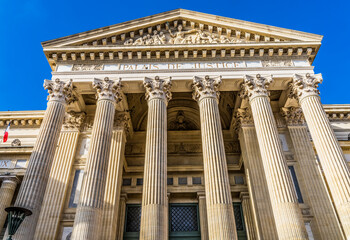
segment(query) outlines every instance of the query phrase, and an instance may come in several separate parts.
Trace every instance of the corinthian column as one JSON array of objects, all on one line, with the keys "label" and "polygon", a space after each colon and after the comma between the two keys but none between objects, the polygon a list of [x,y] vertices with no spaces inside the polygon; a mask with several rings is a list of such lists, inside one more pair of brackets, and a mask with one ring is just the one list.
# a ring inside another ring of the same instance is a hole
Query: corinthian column
[{"label": "corinthian column", "polygon": [[329,121],[324,111],[319,97],[318,84],[322,82],[322,78],[321,75],[314,75],[306,74],[305,76],[295,75],[291,87],[293,96],[298,98],[308,126],[318,154],[324,173],[327,182],[341,223],[347,239],[350,239],[350,173],[343,154]]},{"label": "corinthian column", "polygon": [[[107,173],[107,179],[106,183],[104,199],[103,216],[103,229],[101,239],[109,240],[110,239],[117,239],[118,217],[120,197],[121,192],[123,167],[124,154],[126,139],[126,129],[128,126],[127,122],[129,118],[126,113],[118,113],[115,118],[114,123],[114,128],[112,138],[112,142]],[[123,225],[118,227],[123,228]]]},{"label": "corinthian column", "polygon": [[220,117],[218,103],[218,97],[219,95],[218,88],[221,82],[221,77],[211,78],[205,75],[205,78],[194,77],[193,90],[194,88],[193,98],[198,101],[200,111],[201,129],[203,153],[204,172],[207,210],[209,239],[219,239],[223,240],[228,239],[237,239],[237,237],[232,202],[225,151]]},{"label": "corinthian column", "polygon": [[240,144],[241,146],[244,165],[249,191],[250,198],[252,205],[252,212],[256,225],[257,239],[265,239],[274,240],[278,239],[275,222],[272,210],[271,202],[265,176],[259,145],[252,115],[250,109],[243,109],[239,108],[236,113],[236,127],[238,131]]},{"label": "corinthian column", "polygon": [[34,213],[31,216],[26,218],[16,233],[16,240],[28,240],[33,239],[40,211],[52,164],[58,140],[64,117],[66,104],[70,103],[74,98],[72,95],[72,80],[66,82],[56,79],[55,81],[45,80],[44,83],[44,88],[48,90],[49,94],[48,99],[49,99],[42,124],[34,146],[22,184],[15,203],[15,206],[22,207],[29,209]]},{"label": "corinthian column", "polygon": [[2,180],[2,182],[0,190],[0,229],[2,229],[6,220],[7,216],[7,212],[3,209],[10,206],[12,201],[13,196],[16,188],[19,181],[17,177],[15,176],[7,175],[3,175],[5,176],[0,176],[0,180]]},{"label": "corinthian column", "polygon": [[85,113],[79,113],[71,112],[66,114],[57,147],[45,194],[36,230],[34,239],[38,240],[41,239],[55,239],[58,234],[61,214],[63,208],[65,203],[65,199],[69,184],[69,178],[76,151],[79,133],[80,133],[80,127],[83,122],[85,117]]},{"label": "corinthian column", "polygon": [[84,174],[85,176],[85,180],[83,185],[79,202],[77,209],[73,230],[72,239],[77,240],[100,239],[100,236],[102,228],[102,210],[103,206],[107,174],[107,170],[110,152],[112,137],[113,124],[115,112],[115,104],[121,100],[120,95],[121,81],[113,81],[106,78],[103,81],[95,79],[92,86],[97,89],[97,103],[96,110],[92,132],[91,143],[89,150]]},{"label": "corinthian column", "polygon": [[255,77],[245,76],[242,86],[241,97],[249,99],[257,135],[268,189],[275,221],[278,237],[280,240],[285,239],[308,239],[302,216],[293,187],[291,178],[289,174],[283,150],[280,142],[276,124],[269,101],[267,88],[273,79],[269,77],[265,78],[258,75]]},{"label": "corinthian column", "polygon": [[300,108],[289,107],[291,108],[282,108],[282,115],[285,117],[294,147],[294,151],[297,162],[298,161],[305,184],[310,205],[314,214],[315,220],[321,236],[323,240],[332,239],[342,239],[343,235],[327,189],[314,152],[304,121],[303,115]]},{"label": "corinthian column", "polygon": [[171,97],[170,89],[171,85],[170,79],[163,80],[158,77],[154,79],[145,78],[144,83],[146,90],[146,99],[148,103],[148,116],[145,155],[142,205],[141,221],[140,240],[151,240],[166,239],[167,234],[165,228],[167,225],[166,213],[168,208],[167,205],[167,104]]}]

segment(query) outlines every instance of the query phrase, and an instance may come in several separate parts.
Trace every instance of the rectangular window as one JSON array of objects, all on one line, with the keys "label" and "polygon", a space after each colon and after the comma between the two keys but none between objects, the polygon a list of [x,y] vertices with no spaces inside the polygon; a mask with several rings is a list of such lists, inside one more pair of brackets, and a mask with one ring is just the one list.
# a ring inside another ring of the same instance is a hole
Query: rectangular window
[{"label": "rectangular window", "polygon": [[69,208],[76,208],[79,201],[80,194],[83,181],[84,170],[83,170],[80,169],[75,171],[75,175],[74,177],[72,189],[70,197],[69,206]]},{"label": "rectangular window", "polygon": [[243,185],[244,184],[244,180],[243,176],[234,176],[236,186],[237,185]]},{"label": "rectangular window", "polygon": [[126,205],[124,234],[124,239],[139,239],[140,226],[141,220],[141,205],[135,204],[129,204],[127,205]]},{"label": "rectangular window", "polygon": [[201,177],[193,177],[192,180],[192,184],[196,185],[200,185],[201,183]]},{"label": "rectangular window", "polygon": [[139,186],[143,185],[143,178],[137,178],[137,183],[135,184]]},{"label": "rectangular window", "polygon": [[187,185],[187,178],[185,177],[186,178],[180,177],[178,179],[178,184],[181,185]]},{"label": "rectangular window", "polygon": [[167,178],[167,185],[173,185],[173,178]]},{"label": "rectangular window", "polygon": [[350,162],[350,154],[344,154],[345,158],[346,161],[349,162]]},{"label": "rectangular window", "polygon": [[25,160],[17,160],[15,167],[16,168],[25,168],[26,166],[26,164],[27,160],[23,159]]},{"label": "rectangular window", "polygon": [[72,233],[73,229],[73,227],[63,227],[62,237],[61,240],[70,240],[71,238]]},{"label": "rectangular window", "polygon": [[79,156],[83,156],[87,154],[88,152],[89,147],[90,143],[90,138],[84,138],[82,141],[79,154],[81,155]]},{"label": "rectangular window", "polygon": [[293,166],[288,166],[290,174],[292,178],[294,189],[299,203],[303,203],[303,200],[300,189],[297,179],[294,168]]},{"label": "rectangular window", "polygon": [[169,239],[196,239],[200,240],[199,216],[198,209],[198,204],[170,204],[169,211]]},{"label": "rectangular window", "polygon": [[235,219],[236,227],[237,232],[238,240],[246,240],[247,238],[246,230],[245,228],[243,211],[241,203],[237,202],[235,202],[234,204],[233,202],[234,215]]},{"label": "rectangular window", "polygon": [[131,178],[127,178],[123,179],[122,185],[125,186],[131,186]]}]

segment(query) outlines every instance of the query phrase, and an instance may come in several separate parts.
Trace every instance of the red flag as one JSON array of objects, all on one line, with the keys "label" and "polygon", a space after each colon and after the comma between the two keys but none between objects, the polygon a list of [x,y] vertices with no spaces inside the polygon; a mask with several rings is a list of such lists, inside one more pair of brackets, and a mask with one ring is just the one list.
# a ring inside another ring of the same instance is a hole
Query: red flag
[{"label": "red flag", "polygon": [[8,139],[8,134],[10,127],[11,122],[10,122],[5,130],[3,138],[3,143],[5,143]]}]

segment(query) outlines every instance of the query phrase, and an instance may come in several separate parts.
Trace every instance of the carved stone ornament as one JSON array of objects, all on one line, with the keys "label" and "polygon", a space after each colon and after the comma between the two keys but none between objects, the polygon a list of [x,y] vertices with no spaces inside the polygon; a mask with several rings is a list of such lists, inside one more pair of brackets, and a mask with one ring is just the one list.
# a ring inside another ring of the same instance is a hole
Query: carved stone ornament
[{"label": "carved stone ornament", "polygon": [[127,112],[117,112],[114,118],[114,123],[113,125],[115,129],[119,129],[122,130],[123,128],[127,136],[128,135],[129,135],[131,130],[131,126],[129,125],[130,119],[130,114]]},{"label": "carved stone ornament", "polygon": [[80,127],[83,123],[85,119],[86,115],[87,114],[83,112],[77,113],[72,111],[68,113],[66,113],[64,120],[63,129],[69,130],[70,129],[79,129]]},{"label": "carved stone ornament", "polygon": [[229,37],[215,33],[210,32],[205,30],[195,29],[191,29],[185,30],[181,24],[174,28],[170,29],[169,25],[167,25],[167,30],[160,31],[154,30],[153,35],[149,33],[142,34],[142,35],[135,38],[130,38],[124,41],[124,45],[153,45],[176,44],[206,44],[229,43],[236,43],[243,42],[245,40],[234,37]]},{"label": "carved stone ornament", "polygon": [[255,76],[245,75],[244,77],[244,81],[241,87],[240,97],[251,100],[256,97],[263,96],[269,96],[269,92],[267,89],[272,82],[273,81],[272,76],[262,77],[259,73]]},{"label": "carved stone ornament", "polygon": [[238,108],[235,114],[235,118],[234,129],[235,131],[239,131],[239,128],[242,126],[254,126],[254,123],[252,115],[251,110],[247,108]]},{"label": "carved stone ornament", "polygon": [[262,61],[263,68],[264,67],[288,67],[293,66],[292,60],[284,60],[280,61],[272,60],[265,60],[267,61]]},{"label": "carved stone ornament", "polygon": [[97,90],[97,92],[96,96],[98,100],[108,100],[118,103],[121,99],[121,79],[115,80],[111,80],[107,77],[103,79],[105,80],[94,79],[93,83],[93,87]]},{"label": "carved stone ornament", "polygon": [[288,125],[301,125],[305,124],[305,120],[302,111],[302,109],[298,107],[291,107],[287,108],[283,107],[281,108],[281,112],[282,118],[283,116],[285,120]]},{"label": "carved stone ornament", "polygon": [[44,85],[43,85],[46,90],[48,90],[49,95],[48,98],[49,101],[57,101],[68,104],[69,104],[77,99],[76,98],[72,93],[73,87],[72,78],[68,81],[62,81],[58,78],[53,81],[54,80],[44,80]]},{"label": "carved stone ornament", "polygon": [[313,75],[307,73],[305,76],[296,74],[293,77],[293,81],[290,85],[290,97],[299,98],[300,101],[304,98],[308,96],[319,96],[318,84],[322,83],[323,80],[321,74]]},{"label": "carved stone ornament", "polygon": [[144,82],[144,86],[146,89],[146,100],[150,100],[156,98],[163,99],[167,102],[171,99],[172,95],[170,91],[172,85],[171,82],[171,78],[161,79],[161,78],[157,76],[153,79],[145,77]]},{"label": "carved stone ornament", "polygon": [[204,77],[205,78],[195,76],[193,80],[193,85],[192,87],[194,91],[193,94],[193,98],[197,101],[199,101],[204,98],[216,98],[218,101],[220,94],[218,90],[218,89],[222,81],[220,76],[212,77],[211,79],[208,75]]},{"label": "carved stone ornament", "polygon": [[11,142],[11,146],[14,147],[22,146],[21,145],[21,141],[19,139],[15,139]]},{"label": "carved stone ornament", "polygon": [[74,64],[72,70],[73,71],[98,71],[103,70],[103,64]]}]

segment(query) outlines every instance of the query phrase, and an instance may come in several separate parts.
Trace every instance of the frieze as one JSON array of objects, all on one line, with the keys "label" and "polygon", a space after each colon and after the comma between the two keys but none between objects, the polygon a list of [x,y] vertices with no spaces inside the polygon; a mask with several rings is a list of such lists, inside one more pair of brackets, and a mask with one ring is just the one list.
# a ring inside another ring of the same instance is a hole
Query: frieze
[{"label": "frieze", "polygon": [[249,61],[243,60],[238,60],[234,61],[211,61],[175,62],[153,62],[131,63],[120,63],[90,64],[75,64],[71,65],[67,64],[59,64],[56,70],[57,72],[82,71],[148,71],[171,70],[192,70],[215,69],[224,69],[247,68],[275,67],[306,67],[310,66],[307,61],[299,60],[253,60]]}]

